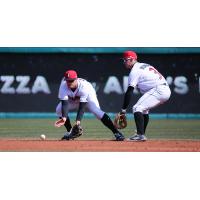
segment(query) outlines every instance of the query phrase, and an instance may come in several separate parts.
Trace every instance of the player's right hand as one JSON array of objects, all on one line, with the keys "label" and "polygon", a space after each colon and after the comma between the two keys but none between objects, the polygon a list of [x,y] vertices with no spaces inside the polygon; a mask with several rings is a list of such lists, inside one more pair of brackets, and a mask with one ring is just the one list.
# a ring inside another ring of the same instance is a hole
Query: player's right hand
[{"label": "player's right hand", "polygon": [[116,114],[114,121],[114,126],[118,129],[122,129],[126,128],[127,124],[127,121],[125,113],[121,114],[122,113],[117,113],[119,114]]},{"label": "player's right hand", "polygon": [[66,121],[66,117],[65,119],[64,117],[60,119],[55,122],[54,126],[59,128],[60,127],[64,125]]}]

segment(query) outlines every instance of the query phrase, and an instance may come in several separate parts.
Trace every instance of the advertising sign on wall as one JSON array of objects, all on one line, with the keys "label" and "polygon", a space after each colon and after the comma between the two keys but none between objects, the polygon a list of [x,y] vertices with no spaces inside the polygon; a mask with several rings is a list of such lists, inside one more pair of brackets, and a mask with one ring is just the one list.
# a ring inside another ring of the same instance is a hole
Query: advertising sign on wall
[{"label": "advertising sign on wall", "polygon": [[[129,71],[125,69],[121,60],[121,54],[117,53],[62,53],[0,53],[0,112],[54,112],[59,99],[57,98],[59,85],[65,71],[71,69],[77,70],[79,77],[84,78],[91,82],[96,90],[101,107],[107,112],[118,112],[121,108],[124,92],[126,91]],[[149,63],[156,68],[166,79],[172,91],[172,95],[169,101],[164,105],[153,110],[154,113],[200,113],[200,54],[138,54],[139,62]],[[131,113],[131,108],[140,96],[139,92],[135,90],[129,110]]]}]

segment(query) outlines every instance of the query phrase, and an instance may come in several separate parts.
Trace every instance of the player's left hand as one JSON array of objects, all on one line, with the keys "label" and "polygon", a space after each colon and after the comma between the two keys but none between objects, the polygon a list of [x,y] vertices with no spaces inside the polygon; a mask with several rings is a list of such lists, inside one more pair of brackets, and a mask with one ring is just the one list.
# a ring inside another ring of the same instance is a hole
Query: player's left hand
[{"label": "player's left hand", "polygon": [[83,133],[83,129],[80,124],[77,124],[77,123],[72,127],[71,132],[70,134],[71,138],[75,138],[80,137]]},{"label": "player's left hand", "polygon": [[55,122],[54,126],[59,128],[60,127],[64,125],[66,121],[66,117],[65,119],[64,117],[60,119]]}]

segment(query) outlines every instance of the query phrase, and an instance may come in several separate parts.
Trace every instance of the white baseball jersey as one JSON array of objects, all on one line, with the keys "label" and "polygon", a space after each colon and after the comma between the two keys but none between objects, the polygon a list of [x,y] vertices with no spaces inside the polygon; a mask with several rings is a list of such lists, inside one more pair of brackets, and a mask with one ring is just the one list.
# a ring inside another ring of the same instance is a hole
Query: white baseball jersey
[{"label": "white baseball jersey", "polygon": [[141,112],[144,114],[148,114],[150,109],[151,109],[165,102],[170,98],[171,92],[165,78],[152,66],[148,64],[142,63],[136,62],[138,63],[135,63],[129,75],[128,82],[128,86],[130,86],[137,87],[143,95],[137,102],[133,107],[133,113],[137,112]]},{"label": "white baseball jersey", "polygon": [[68,87],[66,81],[63,79],[61,82],[59,90],[58,98],[61,100],[68,100],[78,102],[87,102],[96,97],[96,93],[92,85],[87,81],[83,79],[79,78],[77,79],[78,83],[78,86],[76,90],[74,91],[73,91],[69,88]]},{"label": "white baseball jersey", "polygon": [[144,93],[157,86],[158,85],[162,84],[167,83],[164,77],[152,66],[148,64],[142,63],[136,62],[138,63],[135,63],[129,75],[128,82],[128,86],[131,86],[135,88],[137,86],[141,93]]},{"label": "white baseball jersey", "polygon": [[[73,91],[69,88],[68,87],[66,81],[63,79],[61,82],[59,90],[58,98],[61,100],[68,100],[68,109],[70,110],[77,109],[79,105],[79,102],[87,102],[87,106],[86,104],[87,109],[91,112],[99,119],[101,119],[103,116],[105,112],[101,110],[99,104],[96,94],[96,92],[92,85],[87,81],[83,79],[79,78],[78,79],[78,86],[76,90],[74,91]],[[61,106],[61,102],[57,105],[56,110],[56,112],[59,117],[63,116],[62,115]]]}]

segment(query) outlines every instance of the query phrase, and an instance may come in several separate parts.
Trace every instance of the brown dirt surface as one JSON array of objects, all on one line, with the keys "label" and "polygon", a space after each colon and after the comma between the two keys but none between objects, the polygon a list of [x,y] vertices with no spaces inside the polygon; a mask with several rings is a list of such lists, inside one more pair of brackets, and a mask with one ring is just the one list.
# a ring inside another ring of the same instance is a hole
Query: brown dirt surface
[{"label": "brown dirt surface", "polygon": [[47,140],[43,141],[39,140],[30,140],[4,139],[0,139],[0,151],[5,152],[200,152],[200,141],[186,140],[149,140],[145,142],[120,141],[120,142],[115,141],[103,140],[79,140],[69,141]]}]

